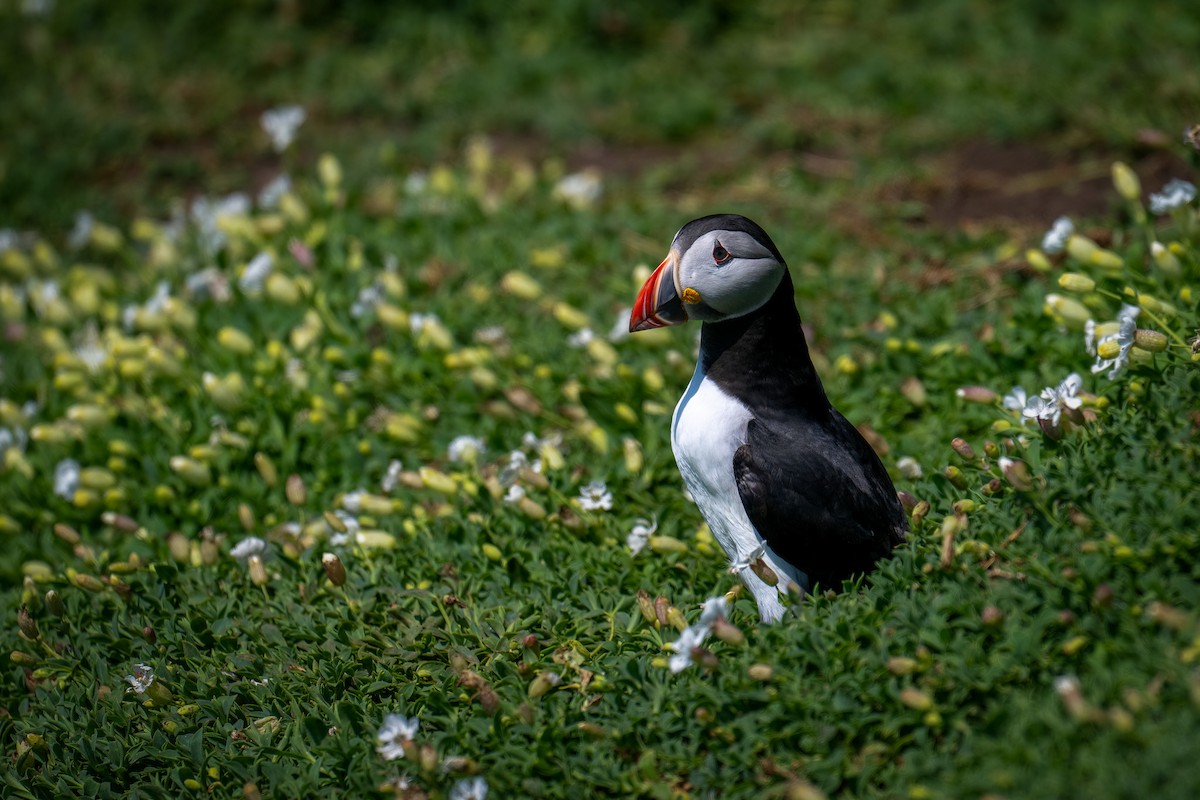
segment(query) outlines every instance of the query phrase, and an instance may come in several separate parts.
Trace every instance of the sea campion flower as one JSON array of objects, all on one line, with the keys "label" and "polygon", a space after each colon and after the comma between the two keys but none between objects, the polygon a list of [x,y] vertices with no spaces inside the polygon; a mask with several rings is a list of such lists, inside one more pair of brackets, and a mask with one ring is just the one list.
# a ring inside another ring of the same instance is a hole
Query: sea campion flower
[{"label": "sea campion flower", "polygon": [[896,465],[897,469],[903,477],[912,480],[920,478],[924,475],[920,463],[914,458],[910,456],[902,456],[897,460]]},{"label": "sea campion flower", "polygon": [[230,556],[239,561],[246,561],[252,556],[262,556],[265,552],[267,548],[266,542],[261,538],[254,536],[249,536],[242,540],[234,547],[230,551]]},{"label": "sea campion flower", "polygon": [[1094,349],[1088,348],[1089,354],[1096,355],[1096,360],[1091,369],[1093,375],[1108,369],[1107,377],[1113,381],[1129,363],[1129,354],[1136,337],[1136,319],[1141,310],[1135,306],[1125,305],[1118,314],[1118,328],[1116,332],[1097,338],[1094,322],[1091,331],[1091,343],[1085,338],[1085,345],[1094,343]]},{"label": "sea campion flower", "polygon": [[131,685],[127,692],[133,692],[140,695],[145,694],[155,680],[155,676],[151,667],[143,663],[134,665],[133,674],[125,676],[125,680]]},{"label": "sea campion flower", "polygon": [[1027,404],[1028,398],[1024,389],[1020,386],[1014,386],[1008,395],[1003,398],[1002,403],[1004,408],[1019,412],[1023,411]]},{"label": "sea campion flower", "polygon": [[280,174],[274,178],[261,189],[257,197],[257,205],[263,209],[274,209],[279,206],[281,198],[291,190],[291,178],[285,174]]},{"label": "sea campion flower", "polygon": [[449,800],[485,800],[488,794],[489,788],[485,779],[479,776],[458,781],[452,789],[449,795]]},{"label": "sea campion flower", "polygon": [[255,294],[260,293],[268,276],[271,272],[274,264],[274,258],[270,253],[265,251],[259,253],[247,264],[238,280],[239,287],[244,294]]},{"label": "sea campion flower", "polygon": [[675,642],[670,643],[666,646],[676,653],[670,657],[668,664],[672,673],[680,672],[693,664],[693,652],[702,645],[711,630],[710,626],[703,626],[697,625],[686,628]]},{"label": "sea campion flower", "polygon": [[644,548],[648,541],[650,536],[654,534],[657,529],[657,524],[656,519],[649,520],[643,519],[637,519],[633,528],[627,536],[626,541],[632,555],[636,555]]},{"label": "sea campion flower", "polygon": [[448,447],[448,456],[451,461],[459,463],[474,463],[483,452],[485,448],[485,443],[481,438],[468,435],[460,435],[452,440]]},{"label": "sea campion flower", "polygon": [[613,496],[603,481],[593,481],[582,488],[580,493],[579,500],[582,508],[587,511],[606,511],[611,510],[613,502]]},{"label": "sea campion flower", "polygon": [[573,347],[577,348],[581,348],[585,347],[595,339],[594,333],[590,327],[584,327],[568,337],[568,344]]},{"label": "sea campion flower", "polygon": [[576,209],[586,209],[596,202],[600,197],[603,190],[601,176],[591,169],[567,175],[560,179],[554,189],[554,196],[564,201]]},{"label": "sea campion flower", "polygon": [[263,130],[269,137],[276,152],[282,152],[288,148],[293,141],[298,130],[307,117],[304,109],[297,105],[289,105],[268,110],[262,114],[260,121]]},{"label": "sea campion flower", "polygon": [[419,726],[419,720],[415,717],[410,718],[400,714],[387,714],[383,724],[376,736],[376,752],[386,760],[390,761],[403,757],[405,753],[404,745],[411,742],[416,736]]},{"label": "sea campion flower", "polygon": [[510,485],[504,498],[504,502],[511,504],[519,503],[525,497],[526,493],[525,489],[518,484],[514,484]]},{"label": "sea campion flower", "polygon": [[81,211],[76,214],[73,228],[68,238],[68,246],[74,250],[80,250],[90,242],[95,223],[94,215],[87,211]]},{"label": "sea campion flower", "polygon": [[1059,216],[1044,236],[1042,242],[1042,248],[1046,253],[1053,254],[1062,252],[1065,248],[1068,240],[1074,232],[1074,225],[1068,216]]},{"label": "sea campion flower", "polygon": [[385,494],[389,494],[395,489],[399,482],[400,476],[403,470],[403,466],[401,461],[397,459],[392,459],[388,465],[384,476],[381,480],[380,485],[382,490]]},{"label": "sea campion flower", "polygon": [[1156,215],[1165,215],[1174,209],[1188,204],[1196,197],[1197,191],[1196,186],[1187,181],[1179,179],[1171,179],[1159,193],[1152,193],[1149,198],[1150,211]]},{"label": "sea campion flower", "polygon": [[54,479],[54,493],[69,501],[73,500],[76,492],[79,487],[81,470],[78,462],[72,459],[64,459],[56,464]]}]

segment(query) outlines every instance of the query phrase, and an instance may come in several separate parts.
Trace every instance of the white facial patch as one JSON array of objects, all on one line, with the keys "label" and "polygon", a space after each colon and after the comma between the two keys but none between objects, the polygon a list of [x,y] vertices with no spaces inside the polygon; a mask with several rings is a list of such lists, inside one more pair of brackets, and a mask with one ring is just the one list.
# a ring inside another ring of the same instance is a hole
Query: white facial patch
[{"label": "white facial patch", "polygon": [[[690,288],[698,293],[706,308],[689,309],[689,316],[702,321],[712,321],[745,315],[762,306],[773,294],[784,274],[784,268],[767,249],[748,234],[740,231],[711,231],[698,238],[681,257],[678,273],[677,288],[681,295]],[[726,262],[718,264],[712,255],[718,244],[730,255]]]}]

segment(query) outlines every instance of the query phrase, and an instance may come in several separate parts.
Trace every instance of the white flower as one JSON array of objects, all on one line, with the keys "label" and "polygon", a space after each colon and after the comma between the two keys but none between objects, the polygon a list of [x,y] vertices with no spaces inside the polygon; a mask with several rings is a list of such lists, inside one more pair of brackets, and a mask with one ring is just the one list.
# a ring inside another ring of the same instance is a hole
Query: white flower
[{"label": "white flower", "polygon": [[1013,391],[1008,392],[1004,397],[1003,401],[1004,407],[1011,411],[1024,411],[1028,398],[1025,394],[1025,390],[1018,386],[1013,386]]},{"label": "white flower", "polygon": [[710,630],[710,626],[697,625],[686,628],[675,642],[665,645],[676,653],[669,658],[669,667],[672,673],[677,673],[693,664],[692,652],[703,644]]},{"label": "white flower", "polygon": [[217,200],[201,197],[193,201],[189,214],[197,228],[201,243],[208,252],[214,253],[222,248],[227,241],[227,234],[220,229],[219,223],[224,218],[248,215],[250,208],[250,198],[242,193],[233,193]]},{"label": "white flower", "polygon": [[903,477],[912,480],[920,478],[924,475],[920,463],[914,458],[910,456],[901,456],[896,463],[896,467]]},{"label": "white flower", "polygon": [[573,347],[577,348],[581,348],[585,347],[592,342],[595,338],[593,331],[586,326],[568,337],[568,344]]},{"label": "white flower", "polygon": [[1108,369],[1107,377],[1113,381],[1128,364],[1129,358],[1129,351],[1134,344],[1136,333],[1136,319],[1141,309],[1134,306],[1125,305],[1118,315],[1119,325],[1117,333],[1103,337],[1096,343],[1096,347],[1111,341],[1115,341],[1119,347],[1118,353],[1115,357],[1107,359],[1100,358],[1097,354],[1096,360],[1090,369],[1093,375]]},{"label": "white flower", "polygon": [[476,342],[494,348],[508,343],[508,339],[507,334],[504,328],[499,325],[493,325],[475,330],[473,337]]},{"label": "white flower", "polygon": [[272,270],[274,263],[274,258],[269,252],[261,251],[246,265],[238,282],[239,287],[243,293],[252,294],[261,292],[266,279]]},{"label": "white flower", "polygon": [[1149,205],[1151,212],[1157,215],[1163,215],[1178,207],[1189,204],[1196,196],[1197,192],[1196,186],[1187,181],[1176,178],[1167,183],[1159,193],[1152,193],[1149,197]]},{"label": "white flower", "polygon": [[0,458],[8,449],[14,449],[18,452],[23,452],[27,444],[28,440],[27,434],[22,428],[14,426],[13,428],[0,428]]},{"label": "white flower", "polygon": [[142,663],[134,665],[133,674],[125,676],[125,680],[131,685],[127,692],[134,692],[140,695],[146,692],[155,679],[153,671],[151,667]]},{"label": "white flower", "polygon": [[255,536],[249,536],[242,540],[234,547],[230,551],[230,556],[240,561],[246,561],[252,556],[256,555],[260,556],[267,550],[267,543],[262,539]]},{"label": "white flower", "polygon": [[257,200],[259,207],[265,209],[273,209],[277,207],[283,195],[291,191],[291,181],[289,175],[281,174],[270,181],[259,193]]},{"label": "white flower", "polygon": [[76,250],[81,249],[89,243],[94,228],[95,222],[94,216],[89,211],[81,211],[76,214],[73,228],[68,238],[68,244],[71,249]]},{"label": "white flower", "polygon": [[301,106],[291,105],[268,110],[262,114],[260,121],[262,127],[269,137],[276,152],[282,152],[288,148],[294,139],[297,131],[306,119],[306,112]]},{"label": "white flower", "polygon": [[637,519],[633,528],[627,536],[626,543],[630,550],[632,555],[637,555],[646,545],[650,536],[654,534],[657,529],[657,525],[656,520]]},{"label": "white flower", "polygon": [[108,351],[93,326],[88,331],[83,340],[74,350],[75,354],[84,364],[90,373],[98,373],[103,366],[108,355]]},{"label": "white flower", "polygon": [[229,281],[225,274],[220,270],[214,267],[208,267],[187,276],[185,280],[185,289],[190,296],[197,299],[207,297],[218,303],[223,303],[230,299]]},{"label": "white flower", "polygon": [[356,517],[344,509],[338,509],[333,512],[335,517],[340,520],[346,530],[338,531],[331,528],[331,533],[328,540],[328,544],[332,547],[339,547],[344,546],[349,543],[351,537],[356,534],[361,530],[361,525]]},{"label": "white flower", "polygon": [[1088,354],[1092,356],[1096,356],[1096,335],[1095,337],[1096,324],[1093,319],[1088,319],[1085,324],[1084,334],[1085,336],[1085,349]]},{"label": "white flower", "polygon": [[406,177],[404,185],[405,192],[410,195],[418,195],[422,193],[427,189],[429,181],[427,172],[421,171],[415,171],[410,173]]},{"label": "white flower", "polygon": [[412,741],[416,736],[419,726],[419,720],[415,717],[409,718],[399,714],[387,714],[383,724],[377,734],[376,739],[376,752],[386,760],[391,761],[404,756],[404,743]]},{"label": "white flower", "polygon": [[553,192],[555,197],[578,209],[587,208],[600,198],[602,191],[602,184],[600,175],[591,169],[567,175],[560,179]]},{"label": "white flower", "polygon": [[508,464],[499,472],[498,481],[502,487],[510,487],[516,484],[519,479],[521,470],[527,467],[529,463],[527,456],[521,450],[515,450],[510,453]]},{"label": "white flower", "polygon": [[360,489],[343,495],[341,505],[348,512],[352,514],[357,514],[361,509],[362,499],[367,493]]},{"label": "white flower", "polygon": [[460,435],[452,440],[448,447],[448,456],[450,460],[458,463],[473,462],[482,454],[485,448],[485,443],[481,438],[468,435]]},{"label": "white flower", "polygon": [[509,487],[504,499],[504,502],[509,503],[516,503],[525,497],[525,489],[518,484],[514,484]]},{"label": "white flower", "polygon": [[593,481],[582,488],[580,493],[579,500],[582,507],[585,511],[611,510],[613,502],[613,496],[608,490],[606,484],[601,481]]},{"label": "white flower", "polygon": [[724,596],[718,595],[707,599],[702,605],[702,610],[700,619],[697,625],[702,626],[707,626],[711,632],[711,627],[717,619],[726,617],[728,613],[728,601]]},{"label": "white flower", "polygon": [[428,313],[412,312],[409,317],[410,332],[415,336],[419,336],[424,330],[427,325],[436,325],[440,323],[440,320],[436,314]]},{"label": "white flower", "polygon": [[78,462],[68,458],[61,461],[56,465],[54,479],[54,493],[69,501],[73,500],[79,486],[80,476],[80,466]]},{"label": "white flower", "polygon": [[1042,242],[1042,249],[1049,254],[1061,253],[1065,248],[1067,241],[1074,232],[1074,226],[1069,217],[1060,216],[1053,224],[1049,231],[1044,236]]},{"label": "white flower", "polygon": [[357,298],[350,308],[350,315],[354,318],[360,318],[375,309],[383,298],[384,294],[382,287],[376,283],[360,289]]},{"label": "white flower", "polygon": [[385,474],[380,483],[382,491],[386,494],[390,494],[395,489],[398,484],[400,475],[403,470],[403,466],[401,461],[397,459],[392,459],[388,465]]},{"label": "white flower", "polygon": [[612,342],[617,342],[630,337],[629,322],[632,312],[632,307],[622,307],[617,313],[615,321],[607,337]]},{"label": "white flower", "polygon": [[489,788],[486,780],[481,776],[459,780],[450,791],[449,800],[486,800]]}]

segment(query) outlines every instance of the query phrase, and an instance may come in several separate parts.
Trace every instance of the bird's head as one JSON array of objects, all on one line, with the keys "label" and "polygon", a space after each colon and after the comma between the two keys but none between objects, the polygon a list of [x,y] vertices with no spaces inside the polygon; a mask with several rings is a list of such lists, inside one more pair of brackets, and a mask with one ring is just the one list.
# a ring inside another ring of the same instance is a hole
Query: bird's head
[{"label": "bird's head", "polygon": [[719,214],[696,219],[683,226],[675,236],[668,254],[642,287],[633,308],[630,321],[630,332],[685,323],[690,319],[713,322],[744,316],[763,306],[775,292],[787,270],[785,262],[771,239],[759,225],[744,217],[732,214]]}]

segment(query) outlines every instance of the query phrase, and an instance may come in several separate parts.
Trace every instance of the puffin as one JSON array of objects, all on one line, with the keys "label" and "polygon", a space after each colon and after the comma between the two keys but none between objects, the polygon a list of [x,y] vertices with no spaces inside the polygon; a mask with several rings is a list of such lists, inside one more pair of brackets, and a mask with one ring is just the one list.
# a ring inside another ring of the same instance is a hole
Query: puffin
[{"label": "puffin", "polygon": [[769,235],[754,221],[736,214],[718,214],[691,220],[676,233],[667,255],[642,286],[631,313],[629,330],[635,332],[697,320],[702,323],[696,369],[672,415],[671,445],[683,482],[730,561],[730,572],[738,575],[754,598],[763,622],[779,621],[788,607],[787,595],[841,588],[844,581],[870,571],[906,539],[908,524],[892,482],[876,453],[852,424],[831,405],[811,359],[795,302],[793,282],[783,257]]}]

